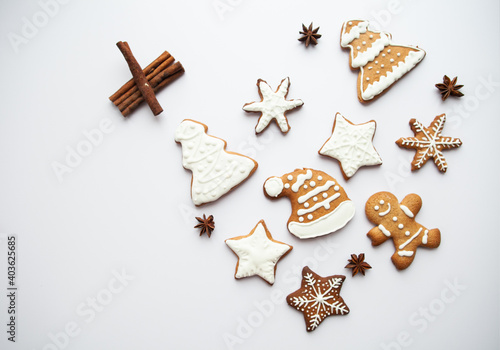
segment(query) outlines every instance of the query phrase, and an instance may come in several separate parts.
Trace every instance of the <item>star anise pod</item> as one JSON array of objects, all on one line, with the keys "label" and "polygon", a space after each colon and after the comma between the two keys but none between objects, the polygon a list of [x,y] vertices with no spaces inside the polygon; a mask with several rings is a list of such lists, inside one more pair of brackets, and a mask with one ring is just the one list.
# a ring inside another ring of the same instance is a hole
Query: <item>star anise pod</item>
[{"label": "star anise pod", "polygon": [[453,96],[459,97],[464,96],[464,94],[458,90],[464,86],[462,85],[456,85],[457,81],[457,77],[455,77],[452,81],[446,74],[443,78],[443,83],[434,84],[439,90],[442,96],[443,101],[447,99],[450,95]]},{"label": "star anise pod", "polygon": [[302,26],[303,31],[298,32],[303,35],[302,37],[297,40],[304,42],[305,40],[305,45],[307,48],[310,44],[317,45],[317,41],[321,36],[321,35],[317,33],[319,29],[319,27],[314,29],[312,29],[313,24],[312,21],[308,29],[303,23]]},{"label": "star anise pod", "polygon": [[354,276],[359,272],[360,272],[364,275],[365,275],[365,271],[372,268],[369,264],[364,261],[365,257],[364,253],[362,253],[357,256],[355,254],[351,254],[351,259],[348,259],[349,263],[344,267],[347,268],[352,268],[352,276]]},{"label": "star anise pod", "polygon": [[213,230],[214,230],[215,226],[213,215],[211,215],[207,218],[204,213],[202,218],[200,217],[196,217],[199,223],[193,228],[200,228],[200,236],[204,233],[205,233],[210,237]]}]

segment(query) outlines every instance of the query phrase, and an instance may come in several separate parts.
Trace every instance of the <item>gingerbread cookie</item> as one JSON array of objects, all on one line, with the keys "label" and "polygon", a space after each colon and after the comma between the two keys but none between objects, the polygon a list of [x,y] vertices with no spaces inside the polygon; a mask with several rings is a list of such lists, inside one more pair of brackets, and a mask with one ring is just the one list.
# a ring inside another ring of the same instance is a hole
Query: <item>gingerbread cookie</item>
[{"label": "gingerbread cookie", "polygon": [[198,206],[209,202],[213,202],[230,191],[251,176],[258,166],[257,162],[250,158],[240,154],[226,151],[226,141],[206,134],[208,127],[203,124],[193,120],[186,119],[177,128],[175,134],[175,141],[182,144],[183,167],[192,171],[191,196],[194,204]]},{"label": "gingerbread cookie", "polygon": [[383,32],[373,31],[368,29],[369,22],[362,20],[351,20],[345,22],[342,27],[340,43],[342,48],[350,48],[350,65],[352,69],[360,69],[358,76],[358,95],[359,101],[363,103],[370,101],[379,96],[393,84],[416,66],[425,56],[425,51],[417,47],[396,45],[392,45],[391,34]]},{"label": "gingerbread cookie", "polygon": [[303,105],[302,100],[286,100],[290,84],[290,80],[288,77],[283,79],[275,92],[273,92],[270,86],[263,79],[258,79],[257,83],[259,94],[261,98],[261,102],[255,102],[247,103],[243,106],[243,110],[250,112],[256,112],[261,113],[258,123],[255,129],[258,134],[268,127],[269,123],[274,119],[280,128],[282,132],[286,134],[290,128],[286,115],[287,111],[294,109]]},{"label": "gingerbread cookie", "polygon": [[436,248],[440,245],[441,237],[439,229],[428,229],[415,221],[415,217],[421,209],[422,203],[420,196],[413,194],[407,195],[399,204],[396,197],[392,194],[388,192],[380,192],[371,196],[368,200],[365,207],[365,212],[367,217],[370,221],[378,226],[370,230],[367,235],[371,239],[373,247],[384,243],[387,239],[392,239],[396,250],[392,257],[392,261],[399,270],[406,269],[414,260],[417,248],[420,246],[428,248]]},{"label": "gingerbread cookie", "polygon": [[277,263],[280,259],[291,251],[293,247],[287,244],[274,240],[266,226],[264,220],[261,220],[248,235],[232,238],[225,241],[229,247],[238,257],[238,261],[235,274],[236,279],[257,275],[263,279],[268,283],[272,285],[275,280],[276,267]]},{"label": "gingerbread cookie", "polygon": [[377,123],[373,120],[362,124],[353,124],[338,112],[335,117],[331,136],[317,153],[336,159],[340,162],[341,168],[343,175],[346,180],[353,176],[359,168],[363,166],[378,165],[382,164],[382,160],[372,143]]},{"label": "gingerbread cookie", "polygon": [[442,152],[443,150],[447,149],[458,148],[463,144],[459,138],[446,137],[441,135],[446,119],[445,113],[436,117],[435,118],[429,127],[424,127],[422,123],[413,118],[410,121],[410,126],[415,135],[414,137],[399,138],[396,142],[396,144],[401,147],[409,149],[414,149],[417,151],[411,164],[411,170],[414,171],[419,169],[431,158],[433,158],[435,163],[440,171],[444,173],[447,169],[447,163]]},{"label": "gingerbread cookie", "polygon": [[290,199],[292,207],[292,212],[288,222],[288,230],[296,236],[302,239],[320,236],[339,230],[351,220],[355,212],[354,205],[337,181],[329,175],[321,171],[305,168],[296,170],[279,177],[269,177],[264,184],[264,193],[270,198],[280,198],[284,196]]},{"label": "gingerbread cookie", "polygon": [[301,288],[287,296],[287,303],[291,306],[303,313],[307,331],[314,331],[326,317],[334,315],[347,315],[350,311],[340,294],[341,287],[346,277],[343,275],[336,275],[325,277],[319,276],[306,266],[302,271],[302,275]]}]

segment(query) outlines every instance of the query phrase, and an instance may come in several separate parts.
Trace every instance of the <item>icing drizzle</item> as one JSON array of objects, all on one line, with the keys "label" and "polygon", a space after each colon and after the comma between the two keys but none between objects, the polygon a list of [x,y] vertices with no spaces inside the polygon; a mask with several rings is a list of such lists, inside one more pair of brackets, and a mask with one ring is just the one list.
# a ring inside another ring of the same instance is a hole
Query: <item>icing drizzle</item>
[{"label": "icing drizzle", "polygon": [[312,177],[312,172],[309,168],[306,173],[307,174],[299,174],[296,181],[292,186],[291,188],[293,192],[298,192],[299,188],[303,185],[305,181],[311,179]]},{"label": "icing drizzle", "polygon": [[404,213],[405,214],[409,217],[412,218],[414,217],[414,215],[408,207],[404,205],[400,205],[400,208]]},{"label": "icing drizzle", "polygon": [[331,187],[335,185],[335,182],[330,180],[323,185],[298,198],[298,202],[302,204],[303,203],[307,201],[309,199],[324,191],[326,191]]},{"label": "icing drizzle", "polygon": [[328,210],[329,208],[330,210],[330,203],[334,200],[340,197],[340,193],[335,193],[334,195],[316,204],[310,208],[306,209],[299,209],[297,213],[297,215],[301,216],[308,213],[313,212],[321,207],[323,207]]},{"label": "icing drizzle", "polygon": [[388,214],[391,210],[391,206],[389,202],[388,204],[387,202],[388,208],[386,211],[378,213],[380,214],[378,215],[382,217]]}]

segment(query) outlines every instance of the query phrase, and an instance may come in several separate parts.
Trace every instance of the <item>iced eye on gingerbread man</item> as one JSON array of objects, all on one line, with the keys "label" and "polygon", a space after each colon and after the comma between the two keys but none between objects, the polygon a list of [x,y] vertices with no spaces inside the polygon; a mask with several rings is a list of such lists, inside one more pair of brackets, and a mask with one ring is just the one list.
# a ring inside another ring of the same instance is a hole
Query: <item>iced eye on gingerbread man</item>
[{"label": "iced eye on gingerbread man", "polygon": [[428,248],[436,248],[440,245],[441,239],[439,229],[428,229],[415,221],[415,217],[421,209],[422,203],[421,197],[415,194],[409,194],[399,203],[396,197],[392,194],[388,192],[380,192],[371,196],[368,200],[365,206],[365,212],[368,219],[377,226],[371,229],[367,235],[371,240],[373,246],[377,246],[383,243],[388,239],[392,239],[395,247],[395,252],[391,259],[395,266],[400,270],[405,269],[413,262],[418,247],[421,246]]}]

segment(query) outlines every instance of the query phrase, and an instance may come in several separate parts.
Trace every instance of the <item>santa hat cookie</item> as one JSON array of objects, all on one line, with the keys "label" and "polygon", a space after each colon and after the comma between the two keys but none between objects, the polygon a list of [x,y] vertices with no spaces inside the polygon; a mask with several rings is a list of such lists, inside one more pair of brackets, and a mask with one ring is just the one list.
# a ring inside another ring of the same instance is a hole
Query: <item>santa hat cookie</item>
[{"label": "santa hat cookie", "polygon": [[383,32],[368,30],[369,22],[362,20],[351,20],[345,22],[342,27],[340,44],[342,48],[350,48],[350,65],[352,69],[360,69],[358,76],[358,97],[361,102],[367,102],[372,100],[377,97],[385,91],[393,84],[416,66],[425,56],[425,51],[417,47],[397,45],[392,45],[391,34]]},{"label": "santa hat cookie", "polygon": [[322,236],[338,230],[345,226],[352,218],[355,212],[354,204],[348,197],[344,190],[334,178],[321,171],[305,168],[296,170],[279,177],[269,177],[264,184],[264,193],[270,198],[280,198],[284,196],[290,199],[292,206],[292,213],[288,221],[288,230],[296,236],[302,239]]}]

